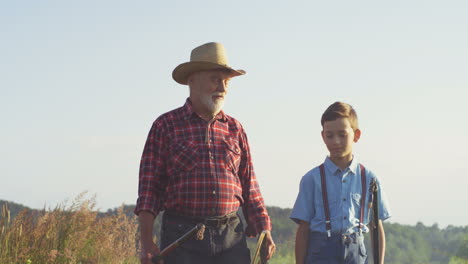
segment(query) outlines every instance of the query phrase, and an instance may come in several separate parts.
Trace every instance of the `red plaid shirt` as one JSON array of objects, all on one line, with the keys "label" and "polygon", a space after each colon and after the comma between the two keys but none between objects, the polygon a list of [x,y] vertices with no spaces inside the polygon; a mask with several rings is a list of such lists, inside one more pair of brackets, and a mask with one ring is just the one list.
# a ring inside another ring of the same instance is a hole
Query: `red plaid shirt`
[{"label": "red plaid shirt", "polygon": [[188,98],[184,106],[162,115],[154,122],[147,139],[140,164],[139,187],[139,195],[135,210],[136,214],[144,210],[149,211],[156,216],[158,212],[166,209],[190,216],[217,216],[224,215],[237,210],[242,205],[247,224],[246,234],[253,237],[263,230],[271,230],[271,224],[254,172],[247,137],[240,123],[235,119],[221,112],[210,122],[205,121],[194,112]]}]

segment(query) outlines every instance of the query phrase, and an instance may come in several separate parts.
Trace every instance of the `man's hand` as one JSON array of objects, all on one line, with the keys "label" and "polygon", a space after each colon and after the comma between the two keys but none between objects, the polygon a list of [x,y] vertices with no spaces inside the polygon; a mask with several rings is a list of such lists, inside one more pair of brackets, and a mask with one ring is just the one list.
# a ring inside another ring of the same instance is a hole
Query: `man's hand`
[{"label": "man's hand", "polygon": [[[141,211],[139,214],[140,227],[141,243],[141,252],[140,256],[141,264],[153,264],[150,259],[161,251],[159,249],[156,245],[153,240],[153,225],[155,217],[151,212],[147,211]],[[164,264],[161,260],[158,264]]]},{"label": "man's hand", "polygon": [[[154,264],[151,260],[152,258],[153,257],[159,253],[160,251],[156,244],[152,242],[151,242],[146,245],[142,245],[142,249],[141,251],[140,258],[141,264]],[[156,264],[163,264],[163,260],[159,261]]]},{"label": "man's hand", "polygon": [[273,255],[276,249],[276,246],[272,238],[271,233],[270,231],[266,231],[265,234],[265,243],[267,250],[267,254],[266,259],[269,260]]}]

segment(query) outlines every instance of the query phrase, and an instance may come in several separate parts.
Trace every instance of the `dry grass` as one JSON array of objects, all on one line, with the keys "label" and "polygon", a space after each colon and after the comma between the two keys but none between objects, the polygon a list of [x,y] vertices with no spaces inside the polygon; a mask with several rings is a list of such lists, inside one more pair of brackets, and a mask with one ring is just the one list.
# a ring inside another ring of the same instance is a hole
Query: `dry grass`
[{"label": "dry grass", "polygon": [[69,205],[60,205],[52,210],[42,210],[38,215],[26,210],[22,211],[12,222],[10,218],[10,213],[7,206],[3,206],[0,221],[0,263],[18,263],[22,264],[29,263],[69,263],[74,264],[115,263],[138,263],[136,244],[138,226],[135,217],[127,217],[121,207],[116,215],[108,215],[100,218],[94,209],[95,205],[95,199],[85,199],[85,192],[79,196]]}]

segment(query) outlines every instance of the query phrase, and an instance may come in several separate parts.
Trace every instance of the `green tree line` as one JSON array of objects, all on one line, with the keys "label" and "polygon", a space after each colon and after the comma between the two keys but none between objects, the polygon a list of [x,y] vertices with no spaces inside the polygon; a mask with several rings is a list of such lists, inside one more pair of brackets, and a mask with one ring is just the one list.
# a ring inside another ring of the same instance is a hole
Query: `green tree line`
[{"label": "green tree line", "polygon": [[[404,225],[389,222],[391,223],[384,223],[386,234],[386,242],[387,248],[386,253],[385,262],[389,264],[468,264],[468,226],[461,227],[457,227],[450,225],[445,228],[439,228],[437,224],[430,226],[426,226],[420,222],[413,226],[409,225]],[[273,234],[277,249],[275,256],[269,263],[276,264],[294,263],[294,244],[297,225],[289,218],[291,212],[290,208],[268,207],[268,211],[273,223]],[[248,240],[251,248],[255,247],[256,239],[253,238]],[[129,213],[133,213],[134,206],[128,205],[125,210]],[[161,218],[159,216],[155,224],[155,229],[159,230]],[[370,250],[369,237],[366,237],[367,248]],[[106,213],[111,213],[117,210],[110,210]]]}]

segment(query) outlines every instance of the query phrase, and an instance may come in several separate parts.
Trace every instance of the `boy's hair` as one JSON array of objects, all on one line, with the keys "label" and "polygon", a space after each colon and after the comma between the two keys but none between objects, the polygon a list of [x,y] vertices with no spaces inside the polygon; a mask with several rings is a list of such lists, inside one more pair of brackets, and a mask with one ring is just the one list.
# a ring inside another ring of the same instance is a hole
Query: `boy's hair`
[{"label": "boy's hair", "polygon": [[355,130],[359,128],[358,123],[358,118],[356,112],[352,106],[346,103],[340,102],[335,102],[327,108],[323,114],[321,120],[321,124],[323,128],[324,123],[328,121],[332,121],[336,120],[340,118],[346,118],[348,119],[353,130]]}]

